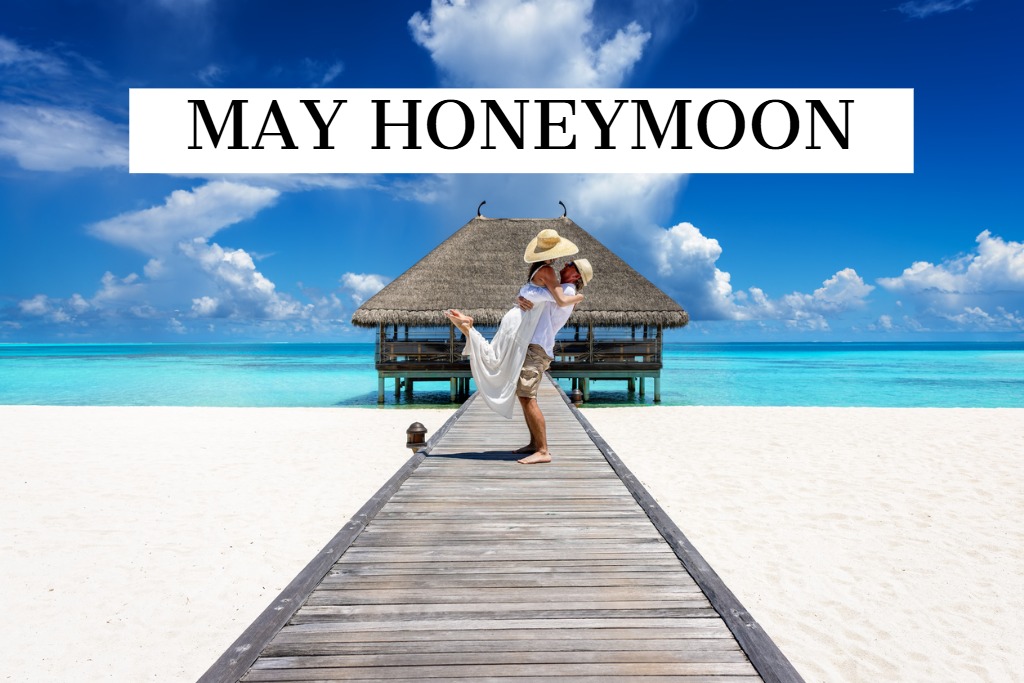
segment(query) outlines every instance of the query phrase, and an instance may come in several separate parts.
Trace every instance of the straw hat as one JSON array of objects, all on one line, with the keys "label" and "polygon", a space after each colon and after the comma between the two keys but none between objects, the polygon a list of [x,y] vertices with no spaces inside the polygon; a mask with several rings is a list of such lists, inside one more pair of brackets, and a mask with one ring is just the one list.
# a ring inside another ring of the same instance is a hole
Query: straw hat
[{"label": "straw hat", "polygon": [[569,240],[558,235],[557,231],[550,229],[544,229],[528,244],[524,256],[524,260],[529,263],[547,260],[575,254],[579,251],[578,247]]},{"label": "straw hat", "polygon": [[573,263],[580,274],[584,285],[588,285],[593,277],[593,269],[589,261],[584,258],[579,259],[575,259]]}]

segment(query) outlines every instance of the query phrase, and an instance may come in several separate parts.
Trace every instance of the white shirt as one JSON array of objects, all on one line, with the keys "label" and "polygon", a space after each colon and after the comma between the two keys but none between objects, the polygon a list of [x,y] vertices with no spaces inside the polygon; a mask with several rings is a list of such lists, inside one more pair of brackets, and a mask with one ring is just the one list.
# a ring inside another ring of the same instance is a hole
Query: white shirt
[{"label": "white shirt", "polygon": [[[554,335],[562,327],[572,311],[573,305],[561,308],[556,305],[552,296],[546,288],[528,284],[521,288],[520,294],[534,303],[534,308],[524,313],[517,306],[508,311],[503,318],[493,339],[489,342],[474,328],[470,329],[465,353],[469,354],[473,378],[480,395],[492,410],[510,419],[516,402],[515,391],[519,374],[525,358],[527,347],[535,333],[535,327],[545,315],[551,332],[551,345],[547,352],[553,356]],[[571,285],[562,285],[567,294],[575,293],[575,287]],[[551,328],[552,320],[558,320],[556,327]]]},{"label": "white shirt", "polygon": [[[555,337],[560,329],[564,326],[574,309],[574,305],[562,307],[558,306],[549,290],[545,287],[529,283],[521,288],[520,295],[536,304],[544,303],[543,309],[539,315],[537,326],[531,338],[530,343],[539,345],[548,357],[553,359],[554,355],[553,349]],[[576,293],[575,285],[570,283],[561,284],[564,293],[569,296]]]}]

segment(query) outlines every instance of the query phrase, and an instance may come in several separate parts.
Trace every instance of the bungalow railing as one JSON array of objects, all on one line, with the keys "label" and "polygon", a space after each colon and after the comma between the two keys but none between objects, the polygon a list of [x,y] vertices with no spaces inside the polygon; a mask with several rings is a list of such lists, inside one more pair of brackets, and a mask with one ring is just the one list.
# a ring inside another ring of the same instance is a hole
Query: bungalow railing
[{"label": "bungalow railing", "polygon": [[[562,330],[556,338],[553,361],[549,370],[553,377],[571,380],[572,388],[582,387],[584,400],[588,400],[591,381],[626,380],[630,393],[639,382],[639,394],[643,396],[645,379],[654,379],[655,401],[660,401],[660,374],[662,367],[662,331],[659,327],[638,325],[624,328],[595,328],[590,326],[574,325]],[[411,397],[414,384],[423,381],[449,381],[451,399],[468,395],[470,388],[470,366],[467,358],[461,355],[466,341],[453,329],[389,325],[380,325],[377,339],[375,364],[378,372],[378,403],[384,403],[384,384],[386,379],[394,379],[396,401],[403,386]],[[490,339],[496,328],[480,326],[480,332]]]},{"label": "bungalow railing", "polygon": [[[662,341],[660,330],[652,330],[655,334],[644,336],[626,328],[625,332],[618,328],[607,330],[588,328],[568,328],[557,337],[554,349],[556,365],[563,367],[577,365],[640,364],[661,366]],[[465,366],[468,371],[468,362],[461,354],[465,341],[460,334],[455,334],[453,328],[446,336],[442,330],[415,328],[398,331],[389,326],[378,337],[376,363],[378,367],[416,367]],[[493,334],[494,329],[481,327],[480,331],[488,338]]]}]

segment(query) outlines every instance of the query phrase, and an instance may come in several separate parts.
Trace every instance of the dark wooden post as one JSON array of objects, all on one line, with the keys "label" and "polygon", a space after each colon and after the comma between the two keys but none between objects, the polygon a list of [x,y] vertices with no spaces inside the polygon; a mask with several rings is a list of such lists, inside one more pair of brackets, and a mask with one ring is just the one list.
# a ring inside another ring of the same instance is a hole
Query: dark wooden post
[{"label": "dark wooden post", "polygon": [[[383,357],[383,349],[386,333],[384,323],[379,323],[378,333],[375,348],[375,363],[378,367],[382,361]],[[384,404],[384,389],[385,377],[378,368],[378,389],[377,404]]]}]

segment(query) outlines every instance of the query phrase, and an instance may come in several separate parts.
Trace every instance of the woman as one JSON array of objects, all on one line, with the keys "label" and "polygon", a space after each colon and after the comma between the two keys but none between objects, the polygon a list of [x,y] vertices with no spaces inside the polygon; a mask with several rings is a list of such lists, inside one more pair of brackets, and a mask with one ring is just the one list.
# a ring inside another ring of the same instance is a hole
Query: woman
[{"label": "woman", "polygon": [[[507,418],[511,418],[516,396],[521,400],[531,433],[531,445],[543,446],[546,453],[546,438],[539,438],[535,431],[537,417],[543,427],[543,416],[533,416],[535,406],[536,386],[552,360],[555,333],[565,324],[575,304],[583,300],[583,295],[576,293],[577,284],[589,282],[593,270],[584,258],[562,268],[562,283],[550,263],[558,256],[575,254],[579,248],[552,230],[545,230],[528,246],[524,259],[528,261],[539,254],[544,257],[533,261],[526,284],[520,289],[520,297],[531,303],[528,311],[516,306],[505,314],[492,341],[488,342],[473,326],[473,319],[453,309],[445,312],[446,317],[466,335],[472,373],[480,394],[493,410]],[[555,233],[553,239],[544,233]]]}]

